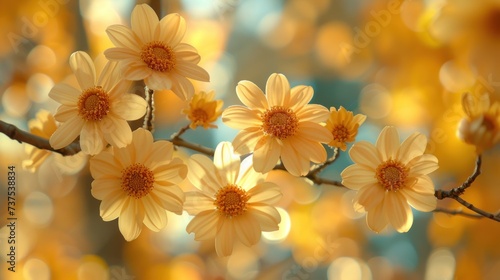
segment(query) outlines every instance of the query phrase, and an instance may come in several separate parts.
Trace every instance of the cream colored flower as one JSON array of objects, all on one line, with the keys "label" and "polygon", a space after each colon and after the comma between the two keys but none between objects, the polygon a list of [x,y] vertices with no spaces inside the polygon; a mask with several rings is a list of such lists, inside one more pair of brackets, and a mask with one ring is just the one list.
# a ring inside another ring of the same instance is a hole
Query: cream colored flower
[{"label": "cream colored flower", "polygon": [[216,253],[220,256],[227,256],[232,253],[235,242],[240,242],[248,247],[258,243],[262,231],[276,231],[281,218],[275,207],[270,206],[278,202],[282,195],[278,186],[270,182],[264,182],[265,175],[256,172],[252,167],[252,156],[248,156],[240,164],[240,157],[234,154],[232,146],[229,142],[221,142],[216,149],[213,163],[208,157],[198,154],[192,156],[188,164],[189,168],[188,179],[195,186],[202,191],[188,192],[186,196],[185,209],[190,215],[196,215],[187,226],[187,233],[195,232],[195,240],[215,240]]},{"label": "cream colored flower", "polygon": [[419,133],[415,133],[410,136],[400,145],[398,131],[393,127],[388,126],[383,129],[378,138],[375,146],[369,142],[363,141],[355,143],[349,152],[351,159],[356,163],[348,167],[341,173],[343,185],[358,192],[353,200],[356,211],[367,211],[366,220],[369,228],[376,232],[382,231],[389,223],[399,232],[407,232],[413,224],[413,215],[410,206],[420,211],[427,212],[435,209],[437,202],[434,192],[433,182],[427,174],[432,172],[438,168],[438,159],[433,155],[424,153],[427,143],[426,137]]},{"label": "cream colored flower", "polygon": [[485,93],[478,97],[477,97],[470,93],[463,94],[462,103],[466,116],[459,124],[457,132],[457,136],[465,142],[476,146],[476,151],[479,155],[484,151],[492,147],[500,141],[500,104],[496,102],[491,103],[489,97],[488,93]]},{"label": "cream colored flower", "polygon": [[204,129],[213,128],[217,128],[217,126],[211,123],[215,122],[222,112],[223,100],[214,100],[215,93],[213,90],[207,93],[202,91],[193,96],[189,104],[189,108],[183,110],[183,113],[187,115],[187,118],[191,121],[190,128],[195,129],[199,126],[203,126]]},{"label": "cream colored flower", "polygon": [[131,142],[132,136],[131,129],[127,121],[141,118],[146,112],[147,104],[144,99],[134,94],[126,93],[131,83],[120,79],[114,62],[109,62],[104,68],[101,74],[96,79],[96,70],[93,62],[85,52],[77,51],[70,56],[70,65],[77,80],[80,88],[78,89],[63,83],[54,86],[48,95],[53,99],[62,104],[58,109],[54,117],[58,121],[62,123],[50,138],[50,144],[55,149],[59,149],[71,144],[80,134],[80,145],[83,152],[87,154],[94,155],[102,151],[106,147],[106,142],[114,146],[123,147]]},{"label": "cream colored flower", "polygon": [[119,218],[118,224],[121,233],[127,241],[135,240],[141,232],[143,223],[151,230],[156,232],[167,226],[167,210],[178,214],[182,214],[182,208],[185,197],[184,193],[178,185],[187,175],[187,166],[178,158],[173,158],[173,144],[167,141],[159,141],[155,142],[151,133],[145,129],[139,128],[133,132],[133,139],[131,144],[123,148],[114,147],[97,155],[90,160],[90,171],[93,178],[91,194],[97,199],[102,201],[100,207],[100,214],[104,221],[109,221]]},{"label": "cream colored flower", "polygon": [[236,89],[237,95],[243,104],[248,107],[235,105],[228,108],[223,112],[222,117],[223,122],[230,127],[241,130],[232,142],[236,152],[243,154],[253,151],[254,159],[254,167],[256,171],[265,173],[273,169],[280,157],[286,169],[294,176],[307,175],[310,167],[310,161],[317,163],[324,162],[327,156],[326,151],[321,143],[329,143],[332,139],[332,135],[326,128],[319,124],[328,118],[329,112],[324,106],[309,103],[313,96],[313,89],[308,86],[296,86],[291,89],[287,78],[281,74],[272,74],[269,78],[266,85],[266,95],[253,83],[249,81],[240,81]]},{"label": "cream colored flower", "polygon": [[353,116],[353,112],[347,110],[341,106],[338,111],[333,107],[330,108],[330,115],[326,123],[326,128],[333,134],[333,139],[328,145],[332,147],[336,147],[341,149],[344,152],[347,148],[346,143],[354,141],[356,136],[358,132],[358,129],[366,119],[366,115],[358,114],[355,116]]},{"label": "cream colored flower", "polygon": [[[29,159],[23,160],[22,167],[31,172],[35,172],[50,156],[54,156],[54,166],[63,174],[74,174],[80,171],[85,165],[87,161],[87,157],[81,152],[70,156],[66,156],[46,150],[37,148],[31,145],[26,144],[25,150],[28,155]],[[36,114],[36,118],[29,121],[28,124],[30,133],[48,140],[52,134],[56,131],[57,127],[56,121],[51,113],[45,110],[41,110]]]},{"label": "cream colored flower", "polygon": [[188,44],[180,43],[186,31],[186,22],[179,14],[169,14],[160,20],[152,8],[146,4],[136,5],[132,12],[131,19],[131,28],[121,25],[111,25],[106,31],[110,39],[116,47],[104,51],[107,59],[121,61],[124,77],[130,80],[143,80],[150,89],[157,90],[170,89],[183,100],[188,100],[194,95],[194,88],[192,84],[187,78],[208,82],[209,74],[198,65],[200,58],[195,48]]}]

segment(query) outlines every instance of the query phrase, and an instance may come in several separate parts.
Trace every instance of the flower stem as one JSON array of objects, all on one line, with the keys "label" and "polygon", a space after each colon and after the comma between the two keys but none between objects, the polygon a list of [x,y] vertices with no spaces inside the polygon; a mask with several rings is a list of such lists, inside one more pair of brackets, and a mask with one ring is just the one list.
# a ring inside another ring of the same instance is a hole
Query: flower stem
[{"label": "flower stem", "polygon": [[145,98],[148,105],[146,114],[144,118],[143,128],[148,130],[152,132],[154,131],[154,123],[153,125],[154,119],[154,110],[155,112],[154,103],[154,90],[150,89],[146,86],[145,87]]}]

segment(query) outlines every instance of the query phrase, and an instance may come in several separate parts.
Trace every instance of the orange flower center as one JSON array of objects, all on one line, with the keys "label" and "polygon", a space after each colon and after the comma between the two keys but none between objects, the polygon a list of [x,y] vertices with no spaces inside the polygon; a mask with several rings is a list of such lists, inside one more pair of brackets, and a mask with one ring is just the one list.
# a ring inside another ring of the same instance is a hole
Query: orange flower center
[{"label": "orange flower center", "polygon": [[230,184],[218,190],[214,204],[221,214],[227,217],[234,217],[243,214],[246,209],[247,202],[250,198],[246,191],[235,185]]},{"label": "orange flower center", "polygon": [[333,138],[335,141],[342,142],[346,142],[349,138],[349,133],[350,135],[348,128],[347,129],[344,125],[340,124],[335,126],[332,131]]},{"label": "orange flower center", "polygon": [[191,119],[193,123],[197,124],[201,124],[205,123],[208,119],[208,115],[206,111],[200,108],[198,108],[191,111]]},{"label": "orange flower center", "polygon": [[386,190],[391,191],[397,191],[405,186],[405,182],[409,174],[409,170],[406,166],[399,162],[389,159],[383,163],[378,166],[376,170],[376,177],[379,182]]},{"label": "orange flower center", "polygon": [[265,111],[261,118],[263,123],[262,128],[265,133],[273,136],[278,138],[282,140],[294,135],[296,133],[298,126],[298,120],[296,114],[290,108],[286,108],[279,106],[273,106],[273,107]]},{"label": "orange flower center", "polygon": [[122,188],[126,194],[137,199],[141,198],[147,195],[152,191],[154,182],[154,175],[151,170],[140,163],[136,163],[129,166],[122,171]]},{"label": "orange flower center", "polygon": [[169,72],[174,68],[176,60],[174,50],[173,52],[172,48],[159,41],[154,41],[145,45],[142,49],[140,54],[141,58],[146,64],[150,69],[160,72]]},{"label": "orange flower center", "polygon": [[83,91],[79,98],[77,105],[79,115],[84,119],[90,121],[95,121],[103,119],[108,113],[110,108],[110,100],[108,94],[100,86],[96,86]]}]

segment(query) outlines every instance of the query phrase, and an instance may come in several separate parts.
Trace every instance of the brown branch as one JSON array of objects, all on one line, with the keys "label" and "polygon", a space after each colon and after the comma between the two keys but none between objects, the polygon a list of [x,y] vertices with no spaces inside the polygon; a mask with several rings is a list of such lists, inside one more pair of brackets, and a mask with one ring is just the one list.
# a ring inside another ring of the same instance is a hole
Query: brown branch
[{"label": "brown branch", "polygon": [[79,143],[75,142],[64,148],[60,149],[53,149],[47,139],[38,136],[22,130],[13,125],[0,120],[0,132],[6,135],[11,139],[16,141],[20,143],[26,143],[36,147],[40,149],[43,149],[55,152],[61,154],[65,156],[73,155],[81,151]]},{"label": "brown branch", "polygon": [[187,148],[204,154],[210,156],[214,156],[214,150],[204,146],[186,141],[179,137],[175,137],[167,141],[172,142],[175,146],[179,146]]},{"label": "brown branch", "polygon": [[145,87],[145,98],[148,104],[146,114],[144,118],[143,128],[148,130],[152,132],[154,131],[154,123],[153,125],[154,119],[154,113],[155,109],[154,104],[154,90],[150,89],[146,86]]},{"label": "brown branch", "polygon": [[456,215],[463,216],[471,218],[482,219],[480,218],[485,218],[483,215],[465,212],[461,209],[457,209],[453,210],[452,209],[440,208],[439,207],[434,210],[433,211],[433,212],[438,213],[443,213],[451,215]]}]

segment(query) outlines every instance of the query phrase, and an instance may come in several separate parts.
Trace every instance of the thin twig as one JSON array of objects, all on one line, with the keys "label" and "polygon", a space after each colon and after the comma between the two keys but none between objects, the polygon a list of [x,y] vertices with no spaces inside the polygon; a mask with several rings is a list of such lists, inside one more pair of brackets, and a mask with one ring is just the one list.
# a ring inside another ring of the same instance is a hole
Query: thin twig
[{"label": "thin twig", "polygon": [[481,166],[482,160],[481,155],[478,155],[476,161],[476,165],[472,175],[468,177],[466,181],[460,186],[447,191],[439,189],[435,191],[435,196],[439,199],[441,200],[448,197],[450,198],[454,198],[459,196],[463,194],[467,188],[469,188],[475,180],[481,173]]},{"label": "thin twig", "polygon": [[455,215],[464,216],[470,218],[474,218],[478,219],[485,218],[483,215],[471,213],[464,212],[462,209],[455,209],[455,210],[443,208],[437,208],[432,212],[439,213],[443,213],[451,215]]},{"label": "thin twig", "polygon": [[472,204],[466,201],[460,197],[458,196],[454,197],[451,198],[455,199],[458,202],[466,207],[472,211],[477,213],[487,218],[500,222],[500,217],[496,215],[483,210],[476,207]]},{"label": "thin twig", "polygon": [[40,149],[43,149],[55,152],[61,154],[65,156],[73,155],[81,151],[79,143],[75,142],[64,148],[60,149],[53,149],[47,139],[38,136],[22,130],[13,125],[0,120],[0,132],[8,136],[10,139],[15,140],[20,143],[26,143],[34,146]]},{"label": "thin twig", "polygon": [[324,163],[314,166],[309,173],[308,176],[310,176],[314,177],[322,171],[328,166],[334,162],[338,157],[338,148],[334,148],[333,151],[333,155],[324,162]]},{"label": "thin twig", "polygon": [[190,128],[189,124],[181,128],[178,132],[174,133],[171,137],[171,139],[180,138],[180,136],[184,134],[186,131],[190,129]]},{"label": "thin twig", "polygon": [[143,128],[148,130],[152,132],[154,131],[154,113],[155,109],[154,104],[154,90],[150,89],[146,86],[145,87],[145,98],[148,105],[146,114],[144,118]]},{"label": "thin twig", "polygon": [[203,146],[198,144],[196,144],[186,141],[179,137],[178,137],[168,140],[171,142],[176,146],[179,146],[187,148],[204,154],[210,156],[214,156],[214,150]]}]

